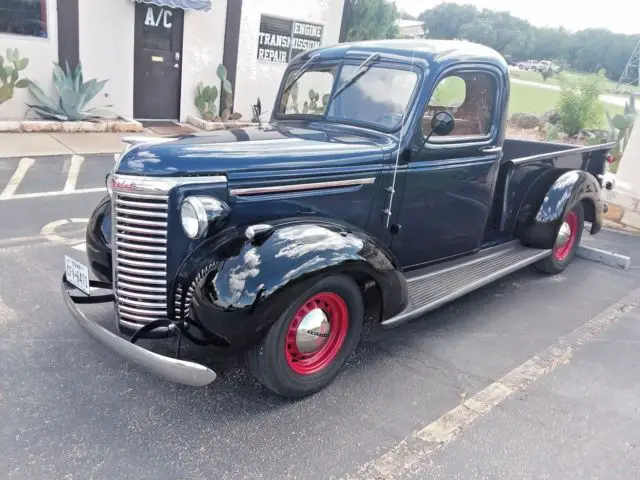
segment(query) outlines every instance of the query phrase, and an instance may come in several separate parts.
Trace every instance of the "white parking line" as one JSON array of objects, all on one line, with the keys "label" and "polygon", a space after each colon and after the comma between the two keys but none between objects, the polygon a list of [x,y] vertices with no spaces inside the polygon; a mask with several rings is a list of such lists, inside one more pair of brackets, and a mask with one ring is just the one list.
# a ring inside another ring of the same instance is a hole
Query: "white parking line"
[{"label": "white parking line", "polygon": [[79,251],[86,252],[86,242],[83,242],[73,246],[72,249]]},{"label": "white parking line", "polygon": [[63,237],[55,233],[58,228],[63,225],[72,224],[84,224],[88,223],[88,218],[65,218],[50,223],[41,228],[40,235],[45,237],[52,242],[64,242],[65,240]]},{"label": "white parking line", "polygon": [[63,192],[67,193],[75,191],[76,186],[78,179],[79,174],[83,163],[85,159],[83,156],[73,155],[71,158],[71,162],[66,182],[64,187]]},{"label": "white parking line", "polygon": [[[429,467],[429,456],[453,442],[456,437],[471,427],[474,422],[484,416],[511,396],[515,392],[523,390],[539,378],[553,371],[561,364],[567,364],[571,359],[575,350],[596,337],[615,323],[622,315],[640,304],[640,289],[635,291],[559,340],[545,351],[527,361],[427,426],[407,437],[384,454],[361,466],[355,474],[345,476],[346,480],[387,480],[404,478],[409,474],[414,474]],[[419,478],[429,478],[426,474]]]},{"label": "white parking line", "polygon": [[105,187],[96,187],[94,188],[88,188],[75,190],[67,192],[63,191],[41,192],[15,195],[4,198],[0,197],[0,201],[5,201],[36,198],[45,197],[65,196],[70,195],[90,193],[103,192],[107,191]]},{"label": "white parking line", "polygon": [[12,198],[19,185],[23,179],[28,170],[32,166],[35,161],[33,158],[22,158],[20,161],[18,166],[8,183],[0,195],[0,200]]}]

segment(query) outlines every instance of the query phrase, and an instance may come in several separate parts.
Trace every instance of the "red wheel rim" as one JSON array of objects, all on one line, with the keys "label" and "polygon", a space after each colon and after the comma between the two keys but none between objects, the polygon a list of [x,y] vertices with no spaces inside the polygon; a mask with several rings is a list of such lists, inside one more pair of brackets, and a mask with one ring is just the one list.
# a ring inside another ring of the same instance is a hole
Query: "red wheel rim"
[{"label": "red wheel rim", "polygon": [[[288,328],[285,346],[285,354],[288,366],[295,372],[301,375],[311,375],[325,368],[336,358],[344,343],[347,334],[349,321],[348,309],[342,297],[335,293],[323,292],[312,297],[296,312]],[[304,328],[310,325],[316,325],[313,329]],[[312,322],[322,318],[322,322]]]},{"label": "red wheel rim", "polygon": [[[554,256],[556,260],[561,261],[565,260],[569,255],[573,248],[577,236],[578,228],[578,216],[575,212],[571,211],[567,215],[562,224],[554,248]],[[564,243],[559,245],[558,244],[562,236],[568,234],[568,237]],[[565,232],[567,228],[569,232]]]}]

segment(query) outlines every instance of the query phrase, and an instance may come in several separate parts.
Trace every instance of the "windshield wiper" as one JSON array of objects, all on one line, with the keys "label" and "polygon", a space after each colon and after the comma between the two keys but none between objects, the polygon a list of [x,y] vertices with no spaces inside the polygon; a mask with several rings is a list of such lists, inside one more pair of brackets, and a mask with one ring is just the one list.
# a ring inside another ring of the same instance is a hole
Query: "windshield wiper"
[{"label": "windshield wiper", "polygon": [[330,99],[328,103],[329,103],[345,90],[359,79],[369,69],[371,61],[377,60],[381,55],[377,52],[372,54],[359,65],[353,73],[334,93]]},{"label": "windshield wiper", "polygon": [[319,57],[319,54],[314,54],[297,70],[295,72],[292,77],[290,81],[285,85],[284,92],[288,91],[300,78],[307,70],[308,65],[313,61]]}]

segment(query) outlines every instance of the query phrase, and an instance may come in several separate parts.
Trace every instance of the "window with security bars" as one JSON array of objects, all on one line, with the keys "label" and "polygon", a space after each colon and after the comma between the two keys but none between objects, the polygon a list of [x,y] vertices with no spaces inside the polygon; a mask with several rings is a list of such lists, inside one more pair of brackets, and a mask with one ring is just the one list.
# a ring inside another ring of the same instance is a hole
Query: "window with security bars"
[{"label": "window with security bars", "polygon": [[47,23],[47,0],[0,0],[0,33],[5,33],[45,38],[48,36]]}]

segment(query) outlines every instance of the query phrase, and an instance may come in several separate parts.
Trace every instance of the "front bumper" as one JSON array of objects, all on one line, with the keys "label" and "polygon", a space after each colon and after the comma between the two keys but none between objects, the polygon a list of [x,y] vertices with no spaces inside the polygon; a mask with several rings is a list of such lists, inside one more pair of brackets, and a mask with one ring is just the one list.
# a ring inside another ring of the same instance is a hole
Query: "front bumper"
[{"label": "front bumper", "polygon": [[[104,328],[94,321],[90,319],[78,308],[77,304],[91,304],[113,302],[113,294],[90,296],[73,296],[70,291],[74,289],[63,274],[61,285],[63,298],[67,307],[78,324],[91,336],[100,343],[139,367],[156,375],[183,384],[194,386],[204,386],[214,381],[216,377],[215,372],[205,366],[192,362],[172,358],[154,353],[134,344]],[[100,282],[90,281],[92,287],[102,288]]]}]

